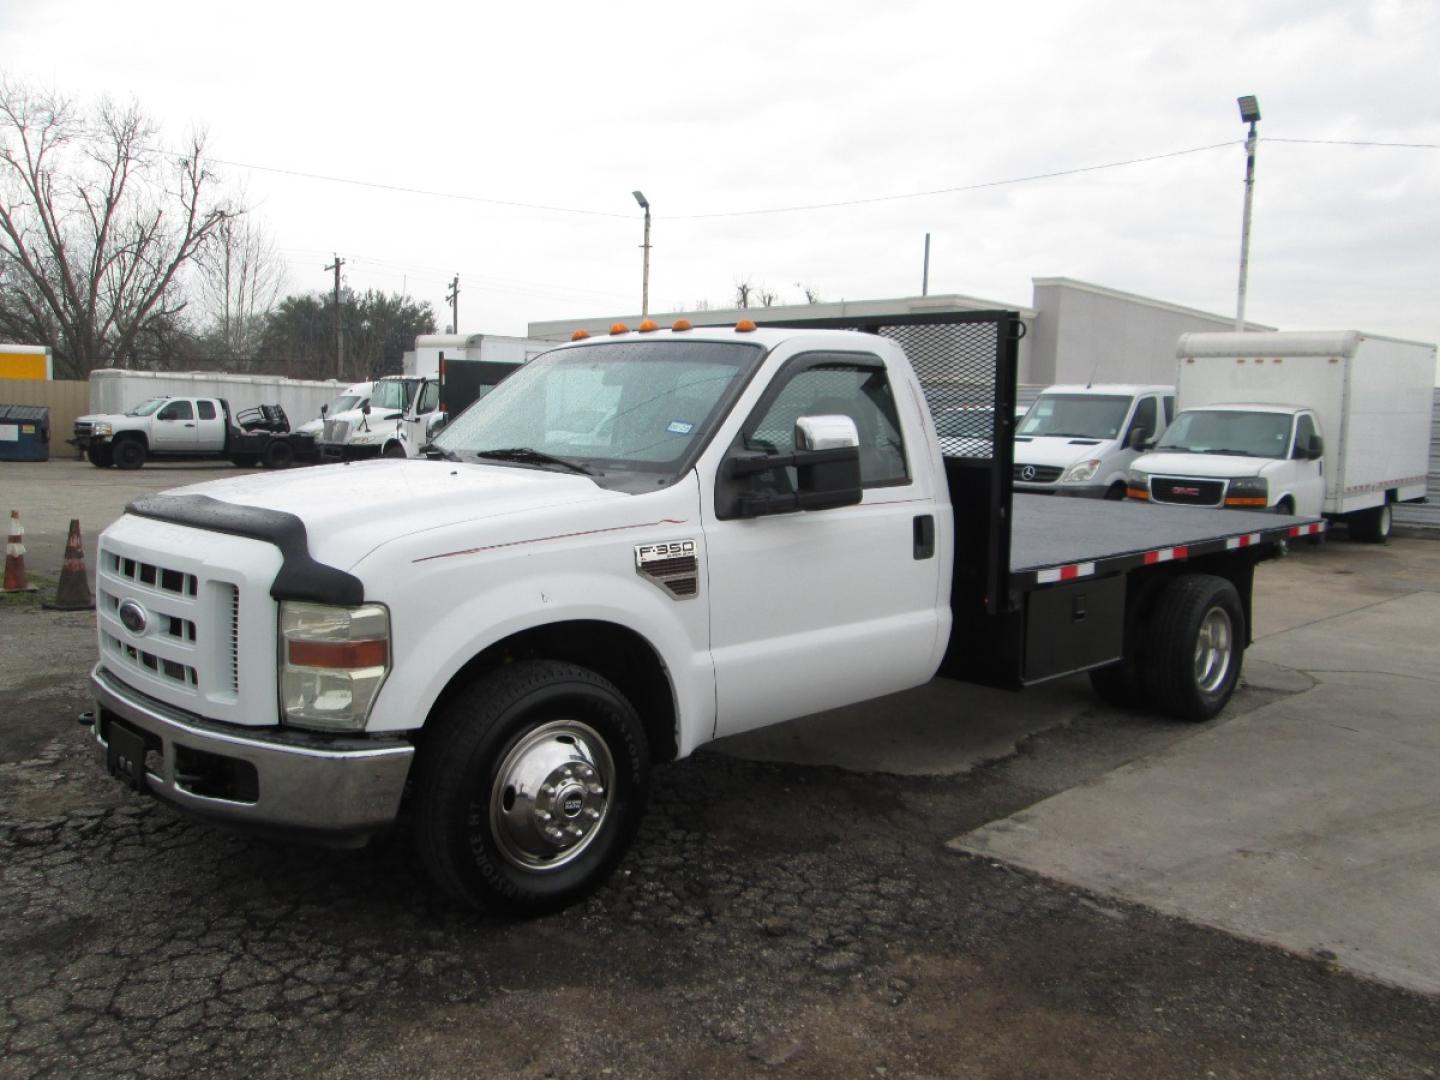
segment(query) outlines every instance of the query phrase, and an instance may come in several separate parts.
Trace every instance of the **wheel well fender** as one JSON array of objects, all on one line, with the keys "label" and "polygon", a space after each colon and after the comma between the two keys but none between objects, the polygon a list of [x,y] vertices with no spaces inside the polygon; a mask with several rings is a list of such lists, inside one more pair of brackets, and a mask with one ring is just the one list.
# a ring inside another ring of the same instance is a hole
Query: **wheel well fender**
[{"label": "wheel well fender", "polygon": [[505,664],[524,659],[550,659],[571,662],[590,669],[613,683],[636,709],[642,719],[653,760],[660,762],[673,761],[678,753],[677,712],[674,691],[664,662],[650,643],[630,628],[602,620],[573,620],[536,626],[517,632],[484,648],[461,667],[445,686],[429,710],[432,718],[460,689],[478,677]]}]

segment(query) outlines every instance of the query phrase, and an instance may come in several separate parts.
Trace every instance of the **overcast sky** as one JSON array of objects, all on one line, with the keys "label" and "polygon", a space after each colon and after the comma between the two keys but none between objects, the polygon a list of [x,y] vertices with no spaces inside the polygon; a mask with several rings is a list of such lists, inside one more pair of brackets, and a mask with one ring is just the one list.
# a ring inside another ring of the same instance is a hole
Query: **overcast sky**
[{"label": "overcast sky", "polygon": [[[925,233],[932,233],[931,291],[1029,305],[1032,277],[1065,276],[1223,314],[1234,313],[1245,164],[1236,95],[1257,94],[1262,112],[1247,315],[1285,329],[1361,329],[1436,343],[1440,331],[1440,6],[1433,0],[1261,0],[960,3],[574,3],[203,4],[100,0],[12,0],[0,5],[0,66],[9,75],[80,98],[135,97],[176,144],[198,126],[287,259],[290,291],[328,289],[324,267],[338,251],[350,286],[409,292],[447,321],[446,283],[459,272],[461,331],[523,334],[529,320],[628,314],[639,310],[642,214],[629,193],[642,188],[654,207],[651,310],[729,304],[742,277],[797,302],[803,284],[828,301],[918,295]],[[973,186],[1190,150],[1194,153],[1031,182]],[[282,170],[465,197],[400,192],[267,170]],[[1338,145],[1280,139],[1429,144],[1427,148]]]}]

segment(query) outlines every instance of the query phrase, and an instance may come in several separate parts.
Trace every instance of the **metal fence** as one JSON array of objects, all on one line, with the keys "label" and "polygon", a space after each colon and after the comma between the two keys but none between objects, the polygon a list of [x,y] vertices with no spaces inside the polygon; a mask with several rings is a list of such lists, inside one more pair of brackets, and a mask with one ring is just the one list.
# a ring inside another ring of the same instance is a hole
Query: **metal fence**
[{"label": "metal fence", "polygon": [[1440,389],[1436,389],[1434,395],[1427,491],[1428,502],[1424,504],[1398,504],[1393,511],[1393,520],[1397,525],[1416,526],[1440,530]]}]

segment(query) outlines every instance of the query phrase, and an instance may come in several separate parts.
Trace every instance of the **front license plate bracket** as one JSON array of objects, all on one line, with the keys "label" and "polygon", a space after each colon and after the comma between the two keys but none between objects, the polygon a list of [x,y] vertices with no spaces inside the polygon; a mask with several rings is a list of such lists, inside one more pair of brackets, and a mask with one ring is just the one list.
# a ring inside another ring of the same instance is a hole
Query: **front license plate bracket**
[{"label": "front license plate bracket", "polygon": [[145,763],[147,746],[144,734],[117,721],[112,720],[109,725],[106,759],[109,772],[137,792],[148,791]]}]

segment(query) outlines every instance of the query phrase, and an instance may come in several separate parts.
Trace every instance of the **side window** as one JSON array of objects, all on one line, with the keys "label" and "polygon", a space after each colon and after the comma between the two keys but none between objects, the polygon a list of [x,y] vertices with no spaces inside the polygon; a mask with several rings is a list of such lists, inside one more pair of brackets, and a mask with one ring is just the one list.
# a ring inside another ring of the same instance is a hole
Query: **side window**
[{"label": "side window", "polygon": [[196,403],[198,411],[199,418],[203,420],[212,420],[216,418],[216,410],[213,402],[206,400],[201,400]]},{"label": "side window", "polygon": [[1173,422],[1175,410],[1175,399],[1173,395],[1167,395],[1163,398],[1165,423],[1167,427]]},{"label": "side window", "polygon": [[438,408],[439,400],[439,384],[435,382],[429,382],[425,385],[420,397],[417,414],[425,414],[433,412]]},{"label": "side window", "polygon": [[156,415],[158,420],[190,420],[194,418],[191,402],[187,400],[171,401],[163,406]]},{"label": "side window", "polygon": [[[783,454],[794,452],[794,424],[801,416],[846,415],[855,421],[858,433],[862,486],[869,487],[908,483],[909,477],[896,406],[884,366],[876,359],[869,363],[837,355],[802,357],[800,368],[787,377],[777,395],[759,407],[742,429],[741,440],[745,448]],[[795,482],[794,469],[787,469],[792,486]]]},{"label": "side window", "polygon": [[1309,447],[1315,433],[1315,426],[1313,417],[1308,414],[1302,414],[1297,418],[1294,445],[1291,456],[1293,458],[1299,459],[1307,456]]},{"label": "side window", "polygon": [[1126,446],[1136,429],[1143,429],[1146,433],[1146,440],[1153,439],[1157,432],[1157,418],[1158,414],[1156,400],[1153,396],[1146,396],[1140,400],[1137,406],[1134,418],[1126,435]]}]

